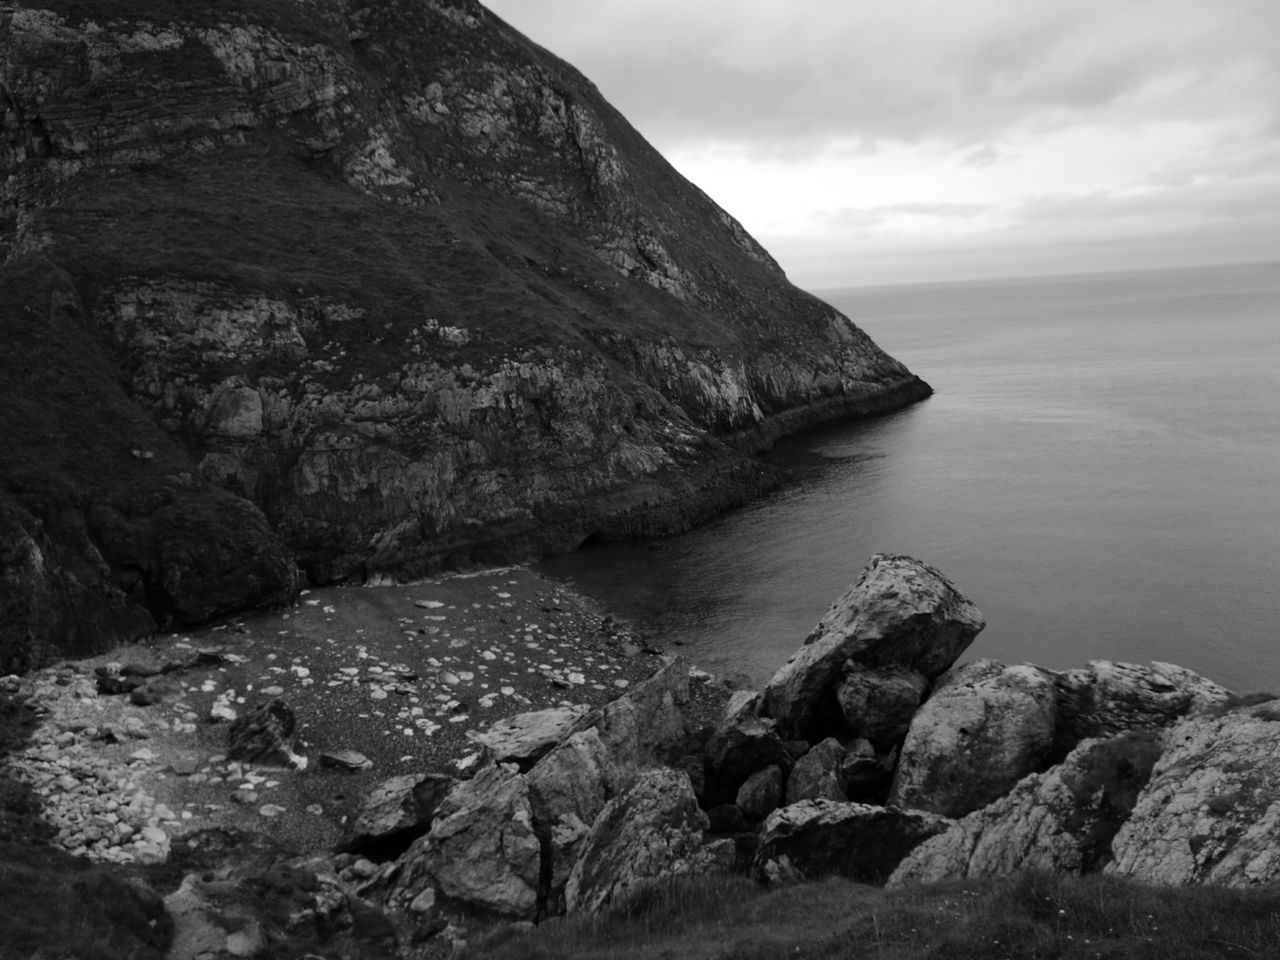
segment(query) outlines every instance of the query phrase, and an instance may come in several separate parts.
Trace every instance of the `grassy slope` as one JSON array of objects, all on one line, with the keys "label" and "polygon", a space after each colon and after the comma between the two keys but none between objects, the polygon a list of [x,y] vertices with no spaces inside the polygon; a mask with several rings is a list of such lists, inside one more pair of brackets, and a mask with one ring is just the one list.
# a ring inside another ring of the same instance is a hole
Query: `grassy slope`
[{"label": "grassy slope", "polygon": [[785,957],[801,960],[1000,960],[1221,960],[1276,957],[1280,942],[1280,890],[1230,890],[1208,887],[1161,889],[1103,876],[1075,878],[1025,873],[1007,879],[888,891],[836,879],[768,892],[743,879],[679,881],[604,919],[553,921],[526,935],[503,929],[475,942],[467,956],[475,960],[764,960]]}]

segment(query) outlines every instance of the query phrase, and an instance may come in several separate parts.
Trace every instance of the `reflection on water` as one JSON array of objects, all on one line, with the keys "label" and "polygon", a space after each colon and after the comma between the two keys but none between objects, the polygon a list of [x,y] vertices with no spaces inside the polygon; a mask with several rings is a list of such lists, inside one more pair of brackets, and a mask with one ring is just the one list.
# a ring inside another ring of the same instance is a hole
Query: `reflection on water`
[{"label": "reflection on water", "polygon": [[657,630],[711,668],[761,683],[791,651],[875,552],[905,552],[935,564],[977,602],[990,624],[969,653],[1068,668],[1094,658],[1175,660],[1240,689],[1280,688],[1280,646],[1273,626],[1280,611],[1280,336],[1280,270],[1238,267],[1086,278],[856,290],[828,297],[937,388],[934,398],[884,418],[810,433],[784,442],[771,454],[795,479],[778,493],[690,534],[652,543],[609,545],[550,561],[544,567]]}]

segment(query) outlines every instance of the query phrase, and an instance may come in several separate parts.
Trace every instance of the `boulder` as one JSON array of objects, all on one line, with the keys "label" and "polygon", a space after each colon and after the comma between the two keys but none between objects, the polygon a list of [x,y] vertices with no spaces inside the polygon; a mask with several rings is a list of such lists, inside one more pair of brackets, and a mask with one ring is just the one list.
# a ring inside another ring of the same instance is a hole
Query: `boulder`
[{"label": "boulder", "polygon": [[442,774],[413,774],[389,778],[380,782],[366,795],[350,824],[346,835],[338,847],[344,851],[377,857],[383,853],[396,855],[416,838],[427,833],[440,803],[456,783],[453,777]]},{"label": "boulder", "polygon": [[1099,870],[1110,858],[1110,841],[1133,808],[1161,750],[1158,734],[1142,730],[1103,740],[1092,739],[1082,742],[1061,764],[1044,773],[1026,776],[1009,794],[968,815],[914,849],[891,875],[889,886],[984,877],[1004,877],[1023,869],[1079,874]]},{"label": "boulder", "polygon": [[687,774],[669,769],[644,770],[626,792],[609,802],[595,822],[565,887],[567,913],[594,912],[656,880],[698,869],[701,837],[709,822],[698,806]]},{"label": "boulder", "polygon": [[896,755],[895,750],[883,757],[877,754],[872,744],[866,739],[856,739],[846,747],[846,756],[842,759],[840,777],[849,799],[870,802],[870,798],[875,797],[877,804],[886,797],[891,784]]},{"label": "boulder", "polygon": [[620,782],[631,782],[642,769],[662,765],[682,755],[687,732],[683,708],[689,703],[688,663],[677,657],[647,679],[604,707],[595,728],[617,771]]},{"label": "boulder", "polygon": [[540,894],[544,913],[562,913],[564,887],[594,821],[617,790],[618,778],[616,769],[596,730],[592,728],[572,735],[541,759],[526,775],[535,832],[543,845],[544,856],[548,861]]},{"label": "boulder", "polygon": [[1056,752],[1063,755],[1076,743],[1088,737],[1108,737],[1129,729],[1149,729],[1167,726],[1188,714],[1226,701],[1232,695],[1226,689],[1194,672],[1173,664],[1156,662],[1145,665],[1097,660],[1086,665],[1054,676],[1058,692],[1059,713]]},{"label": "boulder", "polygon": [[746,817],[743,810],[736,804],[730,803],[715,806],[705,810],[708,820],[707,833],[718,834],[736,834],[744,832],[749,829]]},{"label": "boulder", "polygon": [[844,747],[833,738],[827,738],[810,749],[795,765],[787,781],[786,790],[786,803],[791,804],[804,800],[828,799],[842,802],[848,799],[843,783],[842,768],[846,755]]},{"label": "boulder", "polygon": [[929,565],[905,556],[877,555],[845,595],[835,602],[797,652],[774,675],[763,692],[763,712],[776,719],[783,738],[820,739],[844,723],[836,691],[846,673],[858,669],[909,668],[932,680],[950,667],[985,624],[979,611],[948,579]]},{"label": "boulder", "polygon": [[1280,833],[1280,699],[1217,716],[1184,718],[1164,734],[1166,747],[1130,816],[1112,842],[1114,859],[1106,871],[1152,884],[1208,883],[1237,887],[1263,885],[1280,881],[1280,851],[1275,840]]},{"label": "boulder", "polygon": [[233,720],[228,728],[227,755],[228,759],[265,765],[290,766],[300,769],[306,767],[306,759],[293,751],[296,722],[294,713],[283,700],[275,699],[268,703],[257,706],[243,716]]},{"label": "boulder", "polygon": [[1056,695],[1052,674],[1029,664],[1011,666],[986,658],[950,671],[916,714],[904,743],[890,794],[891,804],[958,817],[980,808],[1008,792],[1024,776],[1039,769],[1049,755],[1053,743],[1056,711]]},{"label": "boulder", "polygon": [[756,772],[747,779],[739,790],[736,799],[736,806],[747,819],[753,821],[762,820],[780,806],[783,798],[784,777],[781,768],[775,765]]},{"label": "boulder", "polygon": [[731,799],[747,779],[757,772],[772,766],[790,770],[793,761],[784,743],[777,734],[774,721],[759,717],[756,713],[758,694],[739,691],[731,697],[707,745],[706,764],[709,775],[709,793],[716,798]]},{"label": "boulder", "polygon": [[952,821],[930,813],[828,800],[807,800],[778,809],[766,819],[753,868],[756,878],[767,881],[817,878],[834,874],[865,883],[882,883],[906,855],[920,843],[944,830]]},{"label": "boulder", "polygon": [[478,772],[473,779],[455,785],[441,803],[429,833],[415,841],[399,861],[388,896],[388,905],[402,912],[427,891],[434,891],[452,904],[479,915],[518,919],[534,919],[541,861],[539,840],[534,833],[527,784],[513,765],[489,765]]},{"label": "boulder", "polygon": [[846,674],[836,689],[836,695],[845,723],[846,731],[852,736],[868,740],[881,749],[888,749],[900,742],[909,728],[911,720],[927,691],[928,681],[920,672],[912,668],[892,666],[874,670],[858,669]]},{"label": "boulder", "polygon": [[519,714],[496,722],[486,731],[472,736],[474,741],[488,750],[496,762],[516,762],[524,771],[573,732],[591,711],[590,706],[584,704],[559,707]]}]

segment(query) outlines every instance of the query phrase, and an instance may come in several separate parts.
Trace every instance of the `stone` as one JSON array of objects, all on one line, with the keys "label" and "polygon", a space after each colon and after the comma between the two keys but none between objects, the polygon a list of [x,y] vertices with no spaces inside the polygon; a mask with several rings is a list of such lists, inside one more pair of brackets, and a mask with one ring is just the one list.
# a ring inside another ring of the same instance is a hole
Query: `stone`
[{"label": "stone", "polygon": [[714,834],[734,834],[743,832],[748,829],[748,824],[742,809],[737,804],[722,804],[705,810],[708,821],[707,832]]},{"label": "stone", "polygon": [[592,707],[584,704],[523,713],[495,722],[485,732],[473,735],[471,739],[488,750],[496,762],[516,762],[522,769],[526,769],[577,729]]},{"label": "stone", "polygon": [[1011,666],[987,658],[957,668],[940,680],[929,699],[917,711],[903,745],[889,798],[893,805],[959,817],[988,804],[1010,790],[1022,777],[1043,767],[1055,741],[1056,693],[1052,674],[1029,664]]},{"label": "stone", "polygon": [[848,799],[843,782],[842,769],[847,752],[835,738],[827,738],[814,746],[801,758],[797,761],[787,780],[785,804],[791,804],[802,800],[821,799],[844,801]]},{"label": "stone", "polygon": [[150,706],[160,703],[170,701],[182,695],[183,689],[181,685],[175,678],[166,676],[154,676],[142,685],[137,687],[130,691],[129,696],[130,702],[138,706]]},{"label": "stone", "polygon": [[1078,875],[1098,871],[1111,859],[1111,840],[1132,810],[1162,749],[1158,734],[1151,731],[1137,731],[1111,738],[1083,740],[1062,763],[1046,772],[1027,776],[1007,795],[971,813],[911,851],[889,879],[889,886],[1008,876],[1022,870],[1039,870]]},{"label": "stone", "polygon": [[414,840],[428,832],[440,803],[458,781],[445,774],[411,774],[384,779],[367,792],[338,847],[345,852],[360,853],[367,851],[396,853],[404,849]]},{"label": "stone", "polygon": [[777,809],[764,822],[752,872],[759,879],[813,879],[836,875],[864,883],[883,883],[906,855],[919,844],[944,830],[952,821],[932,813],[821,799],[807,800]]},{"label": "stone", "polygon": [[596,727],[601,742],[608,752],[620,783],[630,782],[643,770],[677,760],[682,756],[688,732],[683,709],[689,703],[688,664],[683,659],[675,658],[644,681],[632,687],[624,694],[604,707]]},{"label": "stone", "polygon": [[879,669],[856,669],[847,673],[837,687],[836,694],[848,735],[868,740],[881,749],[887,750],[898,744],[906,734],[915,711],[923,700],[928,687],[928,681],[921,673],[911,668],[891,666]]},{"label": "stone", "polygon": [[363,754],[357,751],[349,749],[336,749],[338,750],[322,751],[319,755],[319,762],[321,766],[353,772],[359,772],[371,769],[374,765],[373,761]]},{"label": "stone", "polygon": [[774,721],[759,717],[756,713],[760,695],[739,690],[731,697],[707,745],[706,764],[714,786],[713,795],[731,798],[751,775],[770,766],[777,766],[785,770],[790,769],[792,758],[777,733]]},{"label": "stone", "polygon": [[540,843],[534,832],[527,783],[512,765],[490,765],[481,768],[471,780],[456,784],[440,804],[430,831],[412,844],[398,862],[400,867],[389,895],[389,904],[405,910],[428,886],[462,909],[509,919],[534,919],[536,912],[541,863]]},{"label": "stone", "polygon": [[566,912],[570,914],[595,912],[659,879],[690,872],[697,868],[702,835],[709,822],[698,807],[689,778],[682,772],[660,768],[642,771],[628,790],[609,802],[593,824],[565,887]]},{"label": "stone", "polygon": [[1275,841],[1280,832],[1280,700],[1273,700],[1218,715],[1193,716],[1179,721],[1164,734],[1165,748],[1132,812],[1111,843],[1114,858],[1105,871],[1149,884],[1178,885],[1202,883],[1233,887],[1258,887],[1280,881],[1280,849]]},{"label": "stone", "polygon": [[573,734],[541,759],[526,775],[535,831],[544,844],[547,883],[544,895],[547,912],[562,913],[564,888],[593,822],[621,786],[618,772],[607,750],[594,727]]},{"label": "stone", "polygon": [[229,759],[266,765],[295,767],[300,769],[306,766],[306,760],[293,751],[296,722],[292,709],[282,700],[276,699],[257,707],[231,723],[228,731],[226,755]]},{"label": "stone", "polygon": [[744,817],[752,821],[762,820],[780,805],[783,797],[784,781],[783,771],[780,767],[773,765],[758,771],[750,776],[743,784],[736,795],[736,805],[741,811]]},{"label": "stone", "polygon": [[818,739],[837,730],[844,720],[835,694],[845,674],[860,668],[910,667],[931,681],[949,668],[986,624],[978,610],[946,577],[925,563],[908,557],[880,554],[873,557],[858,579],[825,615],[804,642],[803,646],[775,673],[763,691],[763,712],[776,720],[783,739]]},{"label": "stone", "polygon": [[1081,740],[1090,737],[1108,737],[1127,730],[1166,727],[1185,715],[1225,702],[1231,695],[1228,690],[1194,672],[1173,664],[1153,662],[1148,665],[1096,660],[1086,666],[1055,675],[1059,709],[1056,752],[1063,754]]}]

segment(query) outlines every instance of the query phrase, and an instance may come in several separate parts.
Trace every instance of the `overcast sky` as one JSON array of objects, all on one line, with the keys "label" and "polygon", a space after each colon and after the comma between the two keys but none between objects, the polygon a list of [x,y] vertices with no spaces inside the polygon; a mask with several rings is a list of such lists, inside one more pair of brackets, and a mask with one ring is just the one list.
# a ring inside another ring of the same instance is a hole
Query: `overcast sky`
[{"label": "overcast sky", "polygon": [[808,288],[1280,259],[1280,0],[486,0],[486,5],[522,32],[579,68],[669,161],[739,219],[780,261],[793,281]]}]

